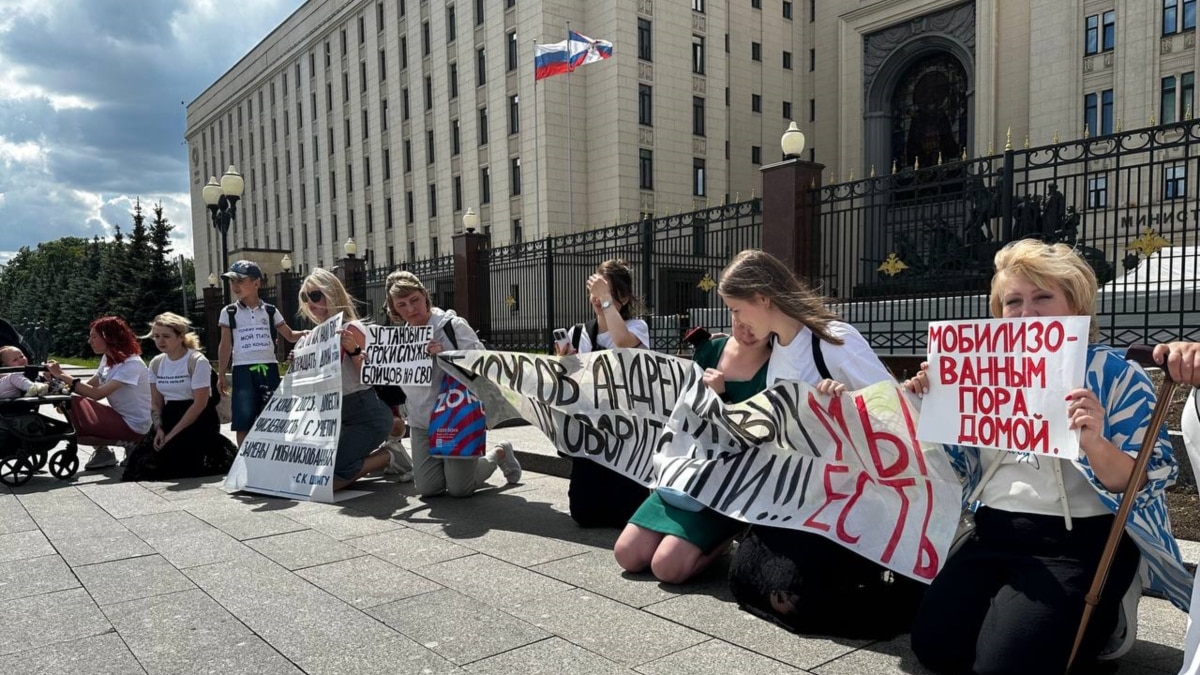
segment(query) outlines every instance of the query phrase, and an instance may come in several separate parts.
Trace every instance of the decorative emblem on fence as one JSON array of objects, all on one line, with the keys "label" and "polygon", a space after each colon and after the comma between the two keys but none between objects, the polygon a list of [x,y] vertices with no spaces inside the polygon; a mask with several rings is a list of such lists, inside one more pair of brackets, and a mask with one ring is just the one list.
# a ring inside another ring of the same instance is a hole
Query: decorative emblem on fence
[{"label": "decorative emblem on fence", "polygon": [[909,266],[899,259],[895,252],[890,252],[886,260],[878,267],[878,271],[882,272],[888,276],[893,277],[909,267]]},{"label": "decorative emblem on fence", "polygon": [[712,292],[710,291],[718,285],[707,271],[696,286],[705,293]]},{"label": "decorative emblem on fence", "polygon": [[1127,250],[1136,252],[1142,256],[1148,258],[1155,253],[1165,247],[1171,246],[1171,242],[1155,232],[1153,228],[1147,227],[1139,237],[1133,240],[1127,248]]}]

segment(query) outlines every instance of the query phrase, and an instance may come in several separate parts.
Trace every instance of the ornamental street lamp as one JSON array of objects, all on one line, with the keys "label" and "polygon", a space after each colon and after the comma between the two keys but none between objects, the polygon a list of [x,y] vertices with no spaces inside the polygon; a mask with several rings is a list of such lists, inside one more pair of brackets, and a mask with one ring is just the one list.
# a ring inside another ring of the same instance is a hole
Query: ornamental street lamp
[{"label": "ornamental street lamp", "polygon": [[[228,247],[227,238],[229,229],[236,217],[236,206],[244,191],[244,179],[231,164],[218,183],[216,176],[212,177],[202,191],[202,197],[212,215],[212,225],[221,235],[221,270],[228,269]],[[223,283],[225,304],[230,302],[228,280]]]},{"label": "ornamental street lamp", "polygon": [[354,258],[357,253],[357,246],[352,237],[347,239],[343,246],[344,254],[349,258]]},{"label": "ornamental street lamp", "polygon": [[781,138],[781,148],[785,158],[799,158],[803,152],[805,147],[805,136],[793,120]]},{"label": "ornamental street lamp", "polygon": [[478,227],[480,222],[480,218],[473,208],[468,208],[463,216],[462,220],[466,233],[473,233]]}]

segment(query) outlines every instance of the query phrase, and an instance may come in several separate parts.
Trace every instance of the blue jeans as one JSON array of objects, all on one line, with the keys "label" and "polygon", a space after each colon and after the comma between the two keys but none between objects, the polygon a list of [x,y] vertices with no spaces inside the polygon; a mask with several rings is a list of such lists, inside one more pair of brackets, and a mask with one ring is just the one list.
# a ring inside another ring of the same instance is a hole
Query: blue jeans
[{"label": "blue jeans", "polygon": [[231,430],[238,432],[248,432],[267,401],[280,383],[278,363],[235,365],[233,371],[231,407],[232,411]]}]

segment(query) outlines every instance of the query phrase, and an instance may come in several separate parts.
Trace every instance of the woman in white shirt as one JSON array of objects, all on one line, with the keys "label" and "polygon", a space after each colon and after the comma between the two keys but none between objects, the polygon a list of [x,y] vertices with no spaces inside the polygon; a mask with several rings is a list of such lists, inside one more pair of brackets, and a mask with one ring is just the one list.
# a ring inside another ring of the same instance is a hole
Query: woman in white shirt
[{"label": "woman in white shirt", "polygon": [[122,480],[162,480],[215,474],[227,471],[237,448],[221,434],[212,387],[213,374],[209,361],[199,350],[199,341],[187,318],[168,312],[154,318],[149,336],[161,353],[150,362],[151,413],[153,429],[132,453]]},{"label": "woman in white shirt", "polygon": [[108,444],[134,444],[151,429],[149,371],[140,357],[141,350],[136,336],[124,320],[115,316],[106,316],[93,321],[90,327],[88,342],[93,351],[101,357],[96,373],[85,381],[63,371],[60,365],[53,361],[47,361],[47,372],[68,386],[74,396],[67,415],[77,432],[79,444],[96,448],[84,470],[95,470],[116,465],[116,458]]},{"label": "woman in white shirt", "polygon": [[[588,298],[596,319],[575,326],[569,333],[570,341],[566,346],[556,345],[556,354],[563,355],[617,348],[633,348],[650,349],[649,327],[644,320],[633,318],[633,307],[637,304],[630,267],[624,260],[612,259],[601,263],[587,281]],[[577,523],[585,527],[624,527],[649,494],[648,488],[587,458],[571,458],[572,466],[568,489],[570,514]]]}]

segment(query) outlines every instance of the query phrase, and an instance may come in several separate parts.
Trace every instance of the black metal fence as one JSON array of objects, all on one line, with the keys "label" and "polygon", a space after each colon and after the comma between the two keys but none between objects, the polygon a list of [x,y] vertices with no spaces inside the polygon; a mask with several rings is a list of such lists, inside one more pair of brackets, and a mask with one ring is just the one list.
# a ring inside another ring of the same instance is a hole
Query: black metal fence
[{"label": "black metal fence", "polygon": [[633,312],[647,319],[656,351],[677,351],[691,310],[721,306],[714,287],[719,272],[739,250],[760,246],[761,201],[757,199],[658,218],[651,218],[606,228],[499,247],[486,251],[489,325],[480,327],[480,333],[492,348],[513,351],[547,351],[553,329],[583,322],[594,316],[587,300],[586,280],[601,262],[621,257],[630,264],[641,306]]},{"label": "black metal fence", "polygon": [[426,287],[433,305],[442,308],[453,308],[455,299],[454,288],[454,255],[448,255],[413,261],[406,261],[393,268],[377,268],[366,270],[365,293],[366,315],[379,323],[387,323],[387,290],[386,279],[390,273],[400,270],[406,270],[415,274]]},{"label": "black metal fence", "polygon": [[999,154],[822,187],[814,192],[819,217],[820,283],[824,292],[838,301],[837,312],[856,325],[881,353],[923,353],[928,320],[986,317],[993,256],[1006,242],[1031,237],[1074,245],[1094,268],[1102,286],[1098,305],[1103,341],[1116,345],[1200,338],[1200,313],[1195,295],[1198,268],[1196,192],[1200,175],[1200,121],[1184,122],[1024,149],[1008,149]]}]

